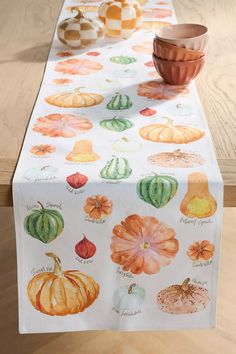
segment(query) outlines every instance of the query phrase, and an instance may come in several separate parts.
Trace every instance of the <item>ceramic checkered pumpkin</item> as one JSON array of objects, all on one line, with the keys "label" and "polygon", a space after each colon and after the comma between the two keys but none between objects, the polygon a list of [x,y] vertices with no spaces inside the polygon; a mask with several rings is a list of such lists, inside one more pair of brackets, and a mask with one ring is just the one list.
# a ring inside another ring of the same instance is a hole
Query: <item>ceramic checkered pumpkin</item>
[{"label": "ceramic checkered pumpkin", "polygon": [[104,23],[107,35],[114,37],[127,38],[131,36],[134,31],[141,27],[142,19],[142,12],[140,4],[135,0],[113,0],[109,1],[106,1],[101,4],[98,9],[99,19]]},{"label": "ceramic checkered pumpkin", "polygon": [[83,14],[78,7],[72,7],[70,11],[77,11],[77,15],[72,18],[66,19],[59,23],[57,30],[57,34],[60,41],[65,44],[71,47],[78,48],[87,46],[93,43],[104,36],[104,29],[102,24],[99,20],[86,18]]}]

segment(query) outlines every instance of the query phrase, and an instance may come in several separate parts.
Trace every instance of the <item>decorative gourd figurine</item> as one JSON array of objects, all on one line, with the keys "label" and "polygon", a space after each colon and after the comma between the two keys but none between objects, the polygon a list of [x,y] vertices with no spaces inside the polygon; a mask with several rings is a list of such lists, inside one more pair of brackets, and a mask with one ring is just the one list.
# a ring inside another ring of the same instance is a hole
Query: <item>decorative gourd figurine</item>
[{"label": "decorative gourd figurine", "polygon": [[193,217],[200,218],[204,218],[212,216],[215,212],[217,207],[217,203],[213,197],[210,193],[208,187],[208,180],[206,175],[202,173],[196,172],[189,175],[188,180],[188,190],[183,199],[181,203],[180,208],[181,212],[188,217],[193,218]]},{"label": "decorative gourd figurine", "polygon": [[100,4],[98,11],[99,19],[103,22],[106,30],[107,35],[113,37],[127,38],[131,36],[133,32],[140,28],[142,21],[142,12],[140,4],[134,0],[114,0],[106,2],[106,0]]},{"label": "decorative gourd figurine", "polygon": [[104,29],[103,25],[99,20],[86,18],[82,12],[80,11],[78,7],[72,7],[70,11],[77,11],[77,15],[75,17],[66,19],[59,23],[57,30],[57,34],[60,41],[65,44],[71,47],[77,48],[84,47],[88,46],[100,39],[104,38]]},{"label": "decorative gourd figurine", "polygon": [[67,160],[73,162],[92,162],[97,160],[101,157],[99,155],[94,152],[93,153],[93,149],[92,142],[89,140],[82,140],[75,142],[72,152],[69,153],[66,157]]}]

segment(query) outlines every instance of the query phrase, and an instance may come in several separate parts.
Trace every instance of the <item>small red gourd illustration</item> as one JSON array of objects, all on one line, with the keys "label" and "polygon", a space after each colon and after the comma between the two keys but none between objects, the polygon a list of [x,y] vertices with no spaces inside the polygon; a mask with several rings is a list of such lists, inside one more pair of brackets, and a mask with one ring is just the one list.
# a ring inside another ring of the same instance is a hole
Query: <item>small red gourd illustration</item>
[{"label": "small red gourd illustration", "polygon": [[67,183],[73,188],[76,189],[78,189],[82,187],[88,182],[88,178],[87,176],[82,174],[78,172],[75,173],[71,175],[66,178]]},{"label": "small red gourd illustration", "polygon": [[215,248],[214,244],[211,243],[207,240],[202,240],[204,241],[197,241],[190,245],[188,249],[187,254],[191,260],[196,261],[206,261],[212,258],[214,254]]},{"label": "small red gourd illustration", "polygon": [[82,312],[87,308],[95,301],[99,294],[99,286],[92,277],[77,270],[70,270],[62,271],[60,258],[55,254],[51,252],[45,254],[54,260],[54,270],[51,272],[43,272],[36,275],[32,278],[28,284],[27,291],[29,299],[35,309],[47,315],[54,316],[63,316],[75,314]]},{"label": "small red gourd illustration", "polygon": [[208,180],[207,176],[203,173],[198,172],[194,172],[188,176],[188,190],[183,199],[181,203],[180,208],[181,212],[186,216],[190,218],[206,218],[212,216],[215,212],[217,208],[217,204],[214,198],[211,194],[209,190],[208,184]]},{"label": "small red gourd illustration", "polygon": [[150,116],[152,116],[156,114],[158,112],[155,110],[147,107],[138,112],[141,114],[141,115],[149,117]]},{"label": "small red gourd illustration", "polygon": [[186,278],[182,284],[175,284],[168,287],[160,291],[157,296],[157,301],[159,309],[165,312],[172,314],[188,314],[197,312],[205,309],[210,301],[209,295],[207,289],[197,284],[190,284],[190,278]]},{"label": "small red gourd illustration", "polygon": [[86,259],[88,259],[94,256],[96,252],[96,248],[95,244],[90,241],[86,236],[87,235],[83,234],[83,239],[76,244],[75,249],[76,254],[81,258]]},{"label": "small red gourd illustration", "polygon": [[147,216],[143,217],[135,214],[127,217],[119,224],[113,228],[113,235],[111,245],[111,258],[113,262],[120,265],[124,271],[130,271],[134,274],[139,274],[143,273],[150,274],[154,274],[159,273],[161,266],[168,266],[177,253],[179,248],[178,240],[174,237],[176,236],[175,230],[160,222],[155,217]]}]

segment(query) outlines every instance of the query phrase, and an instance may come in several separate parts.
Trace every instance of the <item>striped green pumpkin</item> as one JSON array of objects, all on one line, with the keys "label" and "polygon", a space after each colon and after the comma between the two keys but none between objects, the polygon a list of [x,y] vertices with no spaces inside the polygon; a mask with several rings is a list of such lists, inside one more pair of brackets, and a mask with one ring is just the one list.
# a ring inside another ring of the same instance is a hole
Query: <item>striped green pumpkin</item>
[{"label": "striped green pumpkin", "polygon": [[133,63],[137,61],[137,59],[133,57],[126,56],[122,56],[123,55],[119,56],[115,56],[110,58],[110,61],[114,63],[127,65]]},{"label": "striped green pumpkin", "polygon": [[112,159],[107,162],[105,166],[100,172],[100,176],[105,179],[108,179],[115,180],[128,178],[131,174],[132,170],[129,166],[128,160],[124,158],[114,157]]},{"label": "striped green pumpkin", "polygon": [[137,193],[140,199],[152,205],[157,208],[160,208],[167,204],[175,195],[177,191],[178,187],[178,182],[174,177],[162,175],[156,175],[152,176],[149,176],[142,179],[137,183]]},{"label": "striped green pumpkin", "polygon": [[116,93],[111,99],[107,105],[107,109],[112,110],[121,110],[128,109],[132,107],[132,103],[128,95],[124,94],[122,94]]},{"label": "striped green pumpkin", "polygon": [[54,240],[58,235],[62,233],[64,226],[64,221],[62,216],[57,210],[44,208],[42,204],[38,202],[42,208],[39,210],[33,210],[29,215],[25,217],[24,224],[24,228],[26,233],[44,243],[48,243]]},{"label": "striped green pumpkin", "polygon": [[132,127],[133,125],[130,120],[120,117],[115,116],[115,117],[102,120],[100,123],[100,126],[106,129],[113,131],[119,132],[123,131]]}]

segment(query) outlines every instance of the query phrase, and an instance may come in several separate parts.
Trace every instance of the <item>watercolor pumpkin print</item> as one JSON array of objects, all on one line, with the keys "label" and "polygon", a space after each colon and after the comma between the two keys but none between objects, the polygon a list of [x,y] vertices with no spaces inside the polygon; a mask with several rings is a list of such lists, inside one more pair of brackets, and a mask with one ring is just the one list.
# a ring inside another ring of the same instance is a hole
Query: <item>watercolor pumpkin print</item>
[{"label": "watercolor pumpkin print", "polygon": [[83,259],[89,259],[93,257],[95,255],[96,251],[96,245],[91,241],[88,238],[85,234],[83,234],[83,238],[75,245],[75,251],[78,256]]},{"label": "watercolor pumpkin print", "polygon": [[150,55],[153,53],[153,45],[152,41],[146,41],[140,44],[133,45],[132,48],[133,50],[139,53],[142,53]]},{"label": "watercolor pumpkin print", "polygon": [[107,162],[100,172],[100,177],[105,178],[103,179],[114,180],[127,179],[131,174],[132,173],[132,169],[130,168],[128,160],[126,158],[113,156],[113,158]]},{"label": "watercolor pumpkin print", "polygon": [[129,120],[125,118],[117,116],[112,117],[114,118],[108,118],[104,119],[99,123],[102,128],[112,131],[117,132],[121,132],[125,130],[129,129],[133,127],[133,123]]},{"label": "watercolor pumpkin print", "polygon": [[196,261],[205,261],[209,260],[213,257],[215,249],[215,246],[207,240],[202,240],[204,241],[197,241],[190,245],[188,249],[187,254],[191,260]]},{"label": "watercolor pumpkin print", "polygon": [[95,301],[99,294],[99,285],[92,277],[78,270],[62,270],[61,261],[57,255],[51,252],[45,254],[54,260],[54,270],[51,272],[43,272],[36,275],[29,281],[27,288],[28,297],[33,307],[40,312],[50,316],[63,316],[77,314],[84,311],[87,308]]},{"label": "watercolor pumpkin print", "polygon": [[56,53],[57,58],[58,57],[62,57],[60,58],[72,56],[75,54],[71,51],[60,51]]},{"label": "watercolor pumpkin print", "polygon": [[160,291],[157,296],[157,303],[160,310],[167,313],[174,314],[189,314],[201,311],[205,309],[209,303],[210,299],[209,294],[207,289],[197,284],[190,284],[190,278],[186,278],[182,284],[175,284],[168,287]]},{"label": "watercolor pumpkin print", "polygon": [[120,288],[116,289],[113,295],[113,304],[115,308],[115,309],[125,311],[140,311],[144,302],[146,296],[146,292],[144,288],[140,287],[137,283],[133,283],[129,285],[121,286]]},{"label": "watercolor pumpkin print", "polygon": [[161,27],[172,25],[171,24],[170,22],[158,21],[143,21],[142,26],[141,24],[141,29],[146,30],[154,30],[158,28],[162,28]]},{"label": "watercolor pumpkin print", "polygon": [[151,155],[148,158],[148,163],[149,161],[152,165],[156,165],[161,167],[174,168],[189,168],[202,165],[204,162],[204,158],[199,154],[194,152],[184,151],[180,150],[182,149],[177,149],[171,152],[163,152]]},{"label": "watercolor pumpkin print", "polygon": [[79,133],[84,133],[91,129],[92,129],[93,125],[91,121],[87,118],[72,114],[66,114],[54,113],[56,114],[51,114],[47,116],[37,118],[36,122],[33,127],[33,131],[40,133],[44,136],[55,137],[71,138],[75,136]]},{"label": "watercolor pumpkin print", "polygon": [[49,154],[54,153],[56,150],[55,146],[47,144],[43,144],[39,145],[35,145],[31,147],[30,152],[34,155],[39,156],[43,156]]},{"label": "watercolor pumpkin print", "polygon": [[88,75],[95,72],[100,71],[103,67],[100,63],[87,59],[68,59],[64,61],[62,61],[57,63],[55,67],[55,71],[60,72],[65,74],[76,75]]},{"label": "watercolor pumpkin print", "polygon": [[101,158],[100,157],[93,149],[93,144],[91,140],[85,139],[84,140],[80,140],[74,143],[73,150],[66,156],[66,160],[76,163],[77,162],[83,162],[85,163],[94,162]]},{"label": "watercolor pumpkin print", "polygon": [[110,215],[112,211],[113,204],[107,197],[103,195],[97,194],[86,199],[84,206],[84,210],[87,215],[92,219],[98,220],[99,219],[106,217]]},{"label": "watercolor pumpkin print", "polygon": [[68,184],[69,184],[71,188],[75,189],[79,189],[83,187],[88,181],[88,177],[85,175],[78,172],[77,172],[68,176],[67,176],[66,180]]},{"label": "watercolor pumpkin print", "polygon": [[149,18],[163,18],[168,17],[172,15],[172,11],[171,9],[157,8],[148,8],[143,10],[143,16]]},{"label": "watercolor pumpkin print", "polygon": [[58,79],[54,79],[53,82],[54,84],[59,85],[68,85],[74,82],[72,81],[74,80],[72,80],[68,78],[56,78]]},{"label": "watercolor pumpkin print", "polygon": [[130,271],[134,274],[139,274],[143,273],[148,274],[155,274],[160,271],[161,267],[169,265],[171,261],[177,254],[179,248],[179,244],[176,238],[176,234],[174,229],[162,223],[154,217],[146,216],[145,217],[135,214],[127,217],[119,224],[113,228],[113,235],[111,245],[111,258],[113,262],[121,266],[124,271]]},{"label": "watercolor pumpkin print", "polygon": [[145,82],[144,82],[138,85],[137,94],[140,96],[147,97],[145,98],[156,100],[167,100],[177,98],[175,97],[179,95],[181,96],[186,94],[190,92],[189,91],[188,88],[184,85],[180,85],[176,86],[172,85],[169,85],[165,83],[161,80],[153,80]]}]

